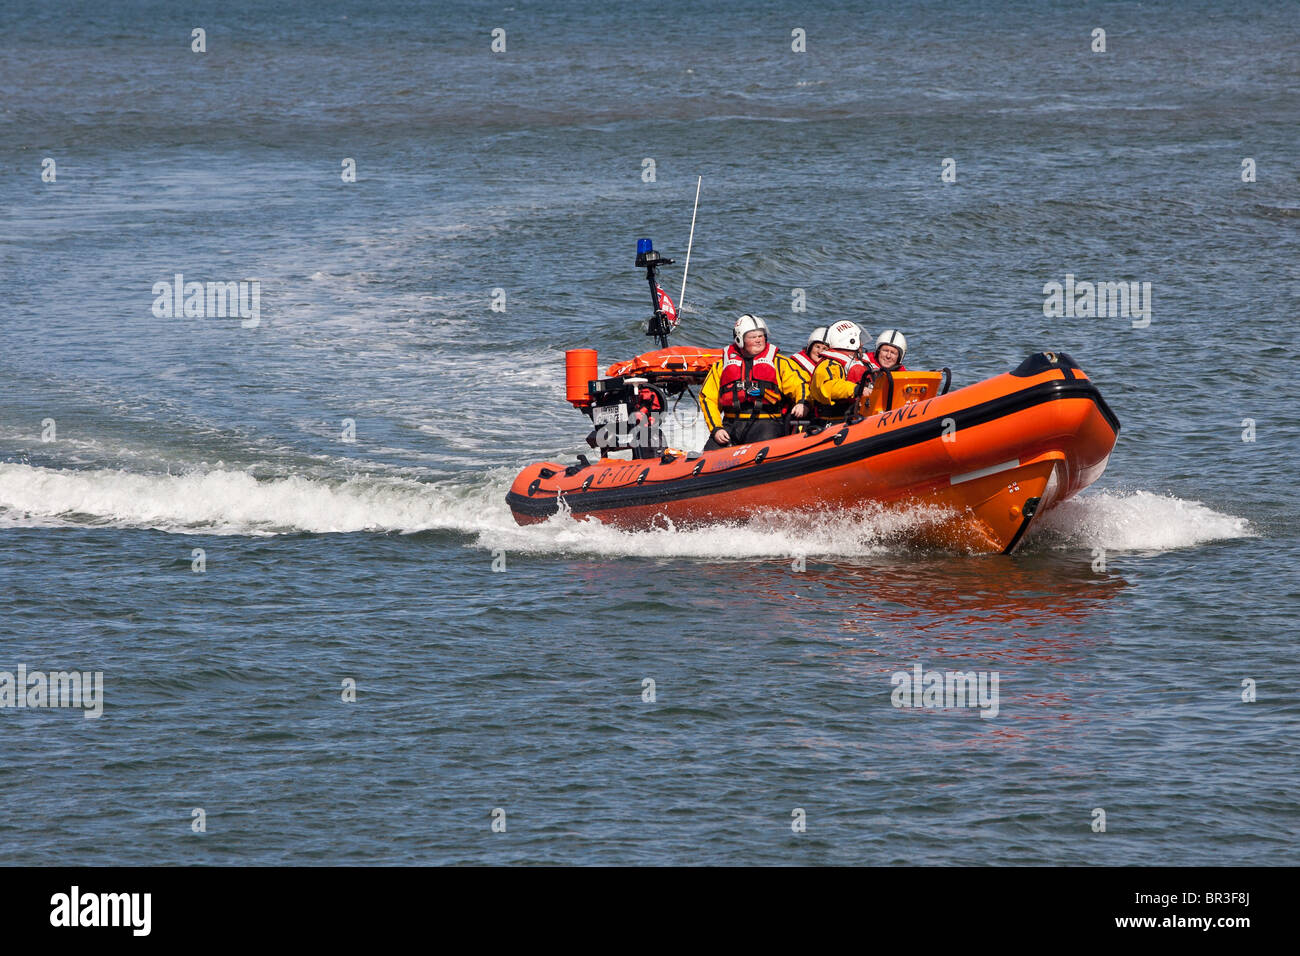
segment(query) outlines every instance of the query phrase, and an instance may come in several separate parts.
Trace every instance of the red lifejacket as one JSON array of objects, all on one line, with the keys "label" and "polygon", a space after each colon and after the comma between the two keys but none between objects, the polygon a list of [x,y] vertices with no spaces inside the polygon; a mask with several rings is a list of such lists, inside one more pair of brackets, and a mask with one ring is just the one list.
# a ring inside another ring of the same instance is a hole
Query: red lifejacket
[{"label": "red lifejacket", "polygon": [[[821,358],[839,364],[843,370],[845,379],[850,382],[857,384],[867,375],[878,367],[868,359],[864,361],[851,353],[827,348],[822,351]],[[818,404],[816,410],[818,417],[830,419],[839,419],[847,415],[854,405],[854,399],[841,399],[828,405]]]},{"label": "red lifejacket", "polygon": [[[852,354],[827,348],[823,350],[821,354],[822,360],[830,360],[839,364],[844,371],[845,379],[856,384],[868,370],[869,366]],[[872,364],[871,371],[879,367]]]},{"label": "red lifejacket", "polygon": [[814,372],[817,362],[812,359],[804,350],[795,353],[791,356],[791,360],[810,377]]},{"label": "red lifejacket", "polygon": [[[776,358],[778,351],[775,345],[769,343],[764,351],[751,359],[738,350],[732,343],[723,354],[719,383],[718,406],[724,414],[735,416],[743,414],[780,414],[785,411],[786,399],[780,388]],[[756,396],[749,393],[754,389],[760,389],[760,394]]]}]

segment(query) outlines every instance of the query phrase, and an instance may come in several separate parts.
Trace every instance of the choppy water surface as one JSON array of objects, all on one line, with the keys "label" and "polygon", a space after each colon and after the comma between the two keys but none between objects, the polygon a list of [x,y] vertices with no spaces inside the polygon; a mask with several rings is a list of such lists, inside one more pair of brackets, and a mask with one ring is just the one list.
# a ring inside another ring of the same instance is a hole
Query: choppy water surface
[{"label": "choppy water surface", "polygon": [[[105,712],[0,708],[0,861],[116,863],[1298,863],[1296,599],[1300,598],[1294,412],[1300,212],[1300,27],[1287,5],[1170,4],[691,5],[648,29],[641,7],[304,4],[54,9],[23,0],[0,10],[0,285],[7,308],[0,330],[0,669],[103,671]],[[697,176],[704,180],[680,339],[718,344],[740,311],[764,313],[786,349],[832,318],[907,331],[910,366],[953,366],[958,387],[1006,370],[1036,349],[1068,350],[1096,380],[1124,427],[1105,477],[1051,515],[1013,559],[920,551],[908,542],[923,513],[765,515],[751,525],[632,534],[564,518],[520,529],[503,504],[510,478],[525,462],[583,451],[584,421],[562,402],[563,349],[596,346],[605,362],[641,351],[647,294],[631,258],[641,234],[681,261]],[[998,673],[998,714],[892,706],[892,675],[915,667]],[[260,280],[260,321],[154,316],[152,286],[180,272],[189,280]],[[1043,284],[1079,280],[1151,282],[1152,319],[1044,317]],[[193,27],[205,27],[207,53],[190,52]],[[1107,52],[1089,51],[1094,27],[1107,30]]]}]

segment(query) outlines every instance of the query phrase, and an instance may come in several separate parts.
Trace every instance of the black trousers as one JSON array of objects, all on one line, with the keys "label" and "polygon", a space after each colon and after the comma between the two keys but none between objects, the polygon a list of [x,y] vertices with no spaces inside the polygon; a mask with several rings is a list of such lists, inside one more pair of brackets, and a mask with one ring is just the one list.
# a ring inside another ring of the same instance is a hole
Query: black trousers
[{"label": "black trousers", "polygon": [[785,436],[787,429],[781,418],[741,418],[724,420],[723,427],[732,439],[731,446],[718,445],[711,434],[703,449],[705,451],[771,440]]}]

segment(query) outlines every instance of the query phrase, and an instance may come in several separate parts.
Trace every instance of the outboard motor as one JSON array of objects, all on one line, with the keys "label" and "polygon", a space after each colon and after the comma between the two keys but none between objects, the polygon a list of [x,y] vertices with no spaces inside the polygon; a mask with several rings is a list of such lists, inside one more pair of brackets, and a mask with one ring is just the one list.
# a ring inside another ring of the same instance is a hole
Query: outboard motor
[{"label": "outboard motor", "polygon": [[665,444],[660,425],[660,418],[667,405],[667,397],[663,390],[642,378],[613,378],[592,381],[589,386],[591,401],[589,409],[595,427],[587,439],[589,445],[600,450],[602,457],[607,457],[609,451],[631,449],[635,458],[658,458]]}]

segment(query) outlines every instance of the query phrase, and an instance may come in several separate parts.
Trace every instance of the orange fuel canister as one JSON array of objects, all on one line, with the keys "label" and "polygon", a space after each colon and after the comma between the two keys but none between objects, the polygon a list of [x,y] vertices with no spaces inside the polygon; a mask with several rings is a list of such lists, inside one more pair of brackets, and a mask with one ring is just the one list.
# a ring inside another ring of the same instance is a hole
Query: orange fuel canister
[{"label": "orange fuel canister", "polygon": [[572,349],[566,351],[566,400],[576,406],[585,406],[591,403],[588,388],[588,382],[599,378],[597,356],[597,351],[593,349]]}]

